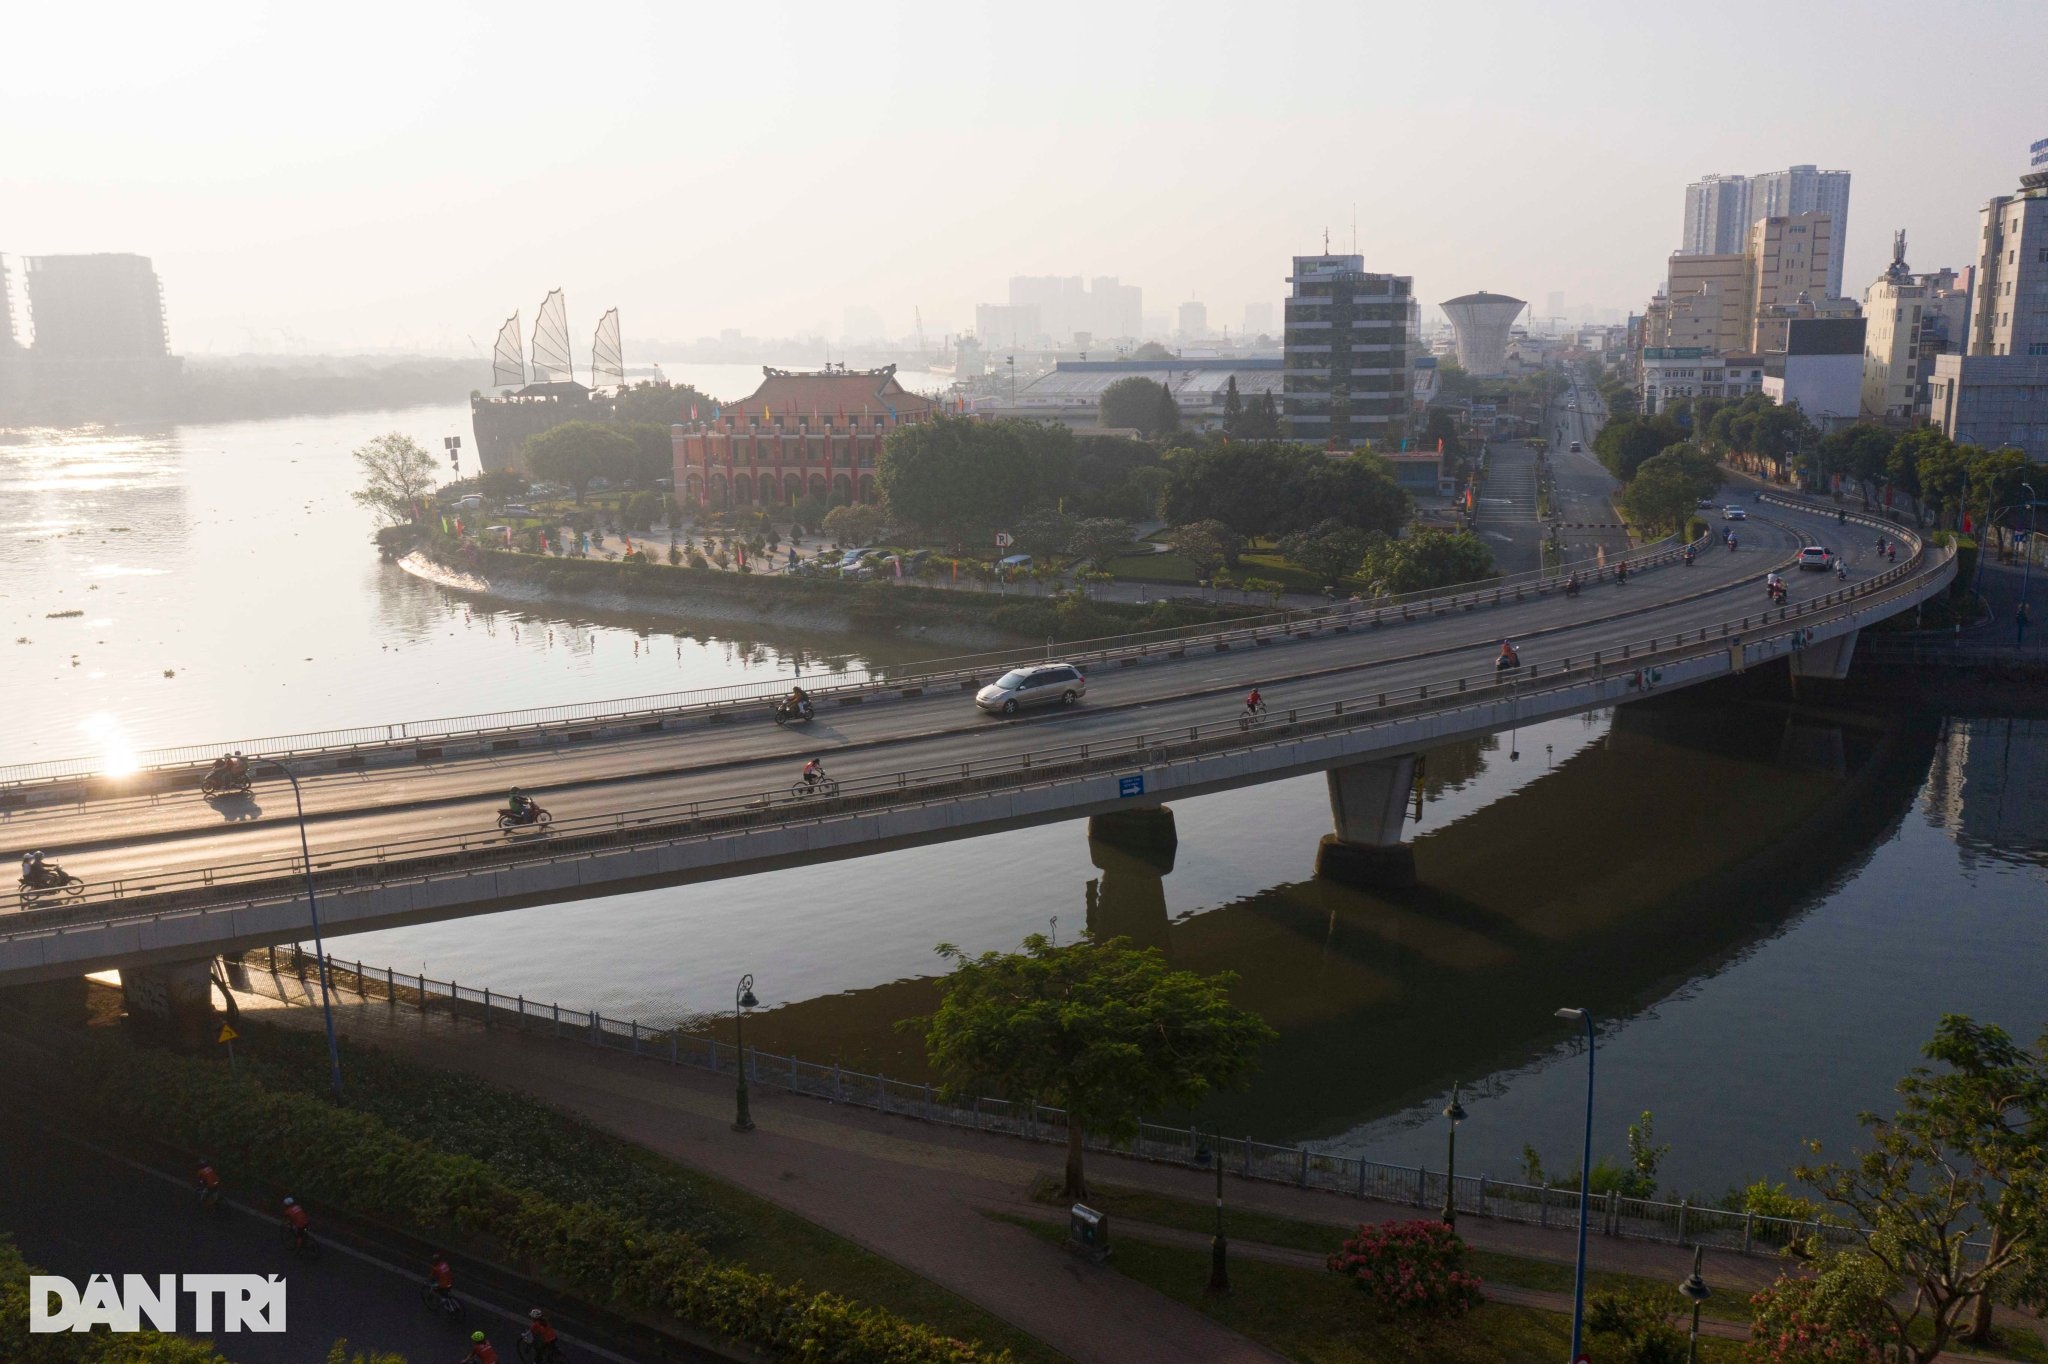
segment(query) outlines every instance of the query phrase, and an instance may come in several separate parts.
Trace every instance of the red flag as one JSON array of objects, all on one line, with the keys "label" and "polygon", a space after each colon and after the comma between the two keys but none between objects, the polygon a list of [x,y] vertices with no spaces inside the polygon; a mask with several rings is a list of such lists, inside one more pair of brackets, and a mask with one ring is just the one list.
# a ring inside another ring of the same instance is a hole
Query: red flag
[{"label": "red flag", "polygon": [[1965,511],[1962,524],[1962,530],[1964,534],[1969,534],[1973,532],[1973,523],[1972,519],[1967,511]]},{"label": "red flag", "polygon": [[1436,446],[1436,452],[1440,454],[1443,452],[1444,444],[1443,439],[1439,436]]}]

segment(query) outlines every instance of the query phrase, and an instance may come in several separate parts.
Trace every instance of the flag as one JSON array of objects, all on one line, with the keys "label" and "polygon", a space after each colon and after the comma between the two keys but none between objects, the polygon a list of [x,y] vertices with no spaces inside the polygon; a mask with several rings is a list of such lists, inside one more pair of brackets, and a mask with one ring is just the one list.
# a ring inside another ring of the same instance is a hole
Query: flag
[{"label": "flag", "polygon": [[1443,438],[1439,436],[1436,446],[1436,452],[1439,454],[1443,453],[1444,445]]},{"label": "flag", "polygon": [[771,423],[773,419],[771,407],[764,403],[762,420],[764,424]]},{"label": "flag", "polygon": [[888,408],[890,421],[892,425],[897,424],[897,413],[892,403]]},{"label": "flag", "polygon": [[1973,533],[1973,520],[1967,511],[1964,512],[1962,524],[1962,532],[1967,535]]},{"label": "flag", "polygon": [[721,407],[718,403],[714,402],[712,410],[712,419],[715,423],[719,418],[721,413]]},{"label": "flag", "polygon": [[697,405],[693,403],[690,409],[690,420],[694,422],[698,420],[698,409]]}]

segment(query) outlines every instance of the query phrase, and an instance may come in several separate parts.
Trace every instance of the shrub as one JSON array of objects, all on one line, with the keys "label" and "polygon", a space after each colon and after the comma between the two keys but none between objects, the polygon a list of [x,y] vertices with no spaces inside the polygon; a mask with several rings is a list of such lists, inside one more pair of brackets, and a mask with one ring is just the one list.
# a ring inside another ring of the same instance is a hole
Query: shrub
[{"label": "shrub", "polygon": [[1898,1338],[1884,1300],[1896,1285],[1878,1264],[1865,1254],[1843,1252],[1827,1257],[1812,1277],[1780,1276],[1773,1285],[1752,1296],[1752,1333],[1742,1352],[1747,1364],[1883,1364]]},{"label": "shrub", "polygon": [[1383,1315],[1409,1314],[1452,1317],[1461,1315],[1483,1301],[1480,1277],[1465,1270],[1466,1243],[1440,1221],[1422,1219],[1364,1226],[1326,1261],[1331,1271],[1350,1278],[1377,1303]]},{"label": "shrub", "polygon": [[1598,1352],[1601,1358],[1620,1364],[1683,1364],[1687,1355],[1687,1334],[1672,1321],[1686,1306],[1676,1290],[1660,1288],[1596,1294],[1589,1299],[1586,1322],[1589,1334],[1608,1337],[1608,1348]]}]

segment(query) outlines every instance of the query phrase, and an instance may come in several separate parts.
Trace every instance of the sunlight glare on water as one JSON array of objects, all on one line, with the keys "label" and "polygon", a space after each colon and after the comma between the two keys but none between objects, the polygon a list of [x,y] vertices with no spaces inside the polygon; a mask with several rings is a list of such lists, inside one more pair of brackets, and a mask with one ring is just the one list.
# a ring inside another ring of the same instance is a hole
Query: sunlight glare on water
[{"label": "sunlight glare on water", "polygon": [[106,776],[125,776],[137,770],[138,762],[134,748],[117,717],[102,711],[86,717],[79,726],[102,761],[100,771]]}]

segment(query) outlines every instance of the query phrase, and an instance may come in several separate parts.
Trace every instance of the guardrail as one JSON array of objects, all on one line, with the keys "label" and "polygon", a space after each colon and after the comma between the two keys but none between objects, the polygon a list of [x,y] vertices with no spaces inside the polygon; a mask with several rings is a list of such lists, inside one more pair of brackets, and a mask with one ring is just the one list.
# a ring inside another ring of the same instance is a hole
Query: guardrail
[{"label": "guardrail", "polygon": [[[733,1045],[672,1022],[649,1025],[426,976],[338,960],[326,956],[329,990],[392,1009],[584,1043],[665,1063],[736,1075],[743,1066],[750,1085],[774,1085],[790,1092],[939,1124],[1063,1144],[1068,1139],[1065,1110],[984,1096],[954,1103],[928,1083],[904,1081]],[[1567,1230],[1578,1228],[1578,1191],[1470,1174],[1449,1179],[1440,1171],[1140,1120],[1135,1137],[1117,1144],[1089,1135],[1084,1145],[1100,1151],[1200,1169],[1221,1165],[1241,1177],[1433,1210],[1442,1208],[1448,1191],[1461,1214]],[[1711,1246],[1747,1254],[1776,1254],[1793,1242],[1817,1236],[1830,1245],[1858,1245],[1868,1233],[1828,1220],[1793,1220],[1690,1203],[1631,1198],[1611,1193],[1593,1199],[1589,1229],[1611,1237]],[[317,958],[294,945],[246,952],[229,962],[230,979],[240,987],[295,1005],[317,1005]]]},{"label": "guardrail", "polygon": [[[198,768],[232,749],[286,761],[384,748],[460,743],[544,730],[646,724],[767,702],[803,679],[793,674],[765,681],[593,702],[578,703],[145,750],[134,756],[135,772]],[[1230,621],[1221,631],[1212,623],[1069,642],[1060,646],[1061,658],[1082,665],[1277,632],[1383,624],[1428,618],[1485,604],[1524,599],[1530,591],[1545,597],[1578,564],[1489,579],[1479,583],[1337,603],[1319,608],[1254,614]],[[995,671],[1029,661],[1013,650],[942,658],[913,665],[910,673],[860,671],[859,678],[809,689],[824,704],[881,691],[912,691],[980,681]],[[0,767],[0,788],[100,776],[104,758],[78,757]],[[1620,558],[1633,573],[1678,561],[1688,546],[1666,542]]]},{"label": "guardrail", "polygon": [[[1787,647],[1798,649],[1822,613],[1847,614],[1909,592],[1928,566],[1925,547],[1877,577],[1795,604],[1605,649],[1528,662],[1518,672],[1464,675],[1277,712],[1249,730],[1234,719],[1145,731],[1115,740],[1027,751],[976,761],[939,764],[837,782],[831,794],[809,794],[796,787],[687,802],[675,802],[559,821],[546,830],[430,836],[321,851],[313,857],[312,880],[327,889],[425,879],[513,865],[542,863],[640,844],[708,839],[741,831],[948,801],[1001,789],[1018,789],[1329,733],[1367,729],[1451,704],[1491,703],[1506,694],[1533,698],[1621,671],[1640,672],[1758,642],[1750,632],[1791,629]],[[43,899],[24,904],[26,921],[0,938],[182,908],[300,896],[305,867],[297,855],[275,855],[195,871],[114,879],[60,904]]]}]

